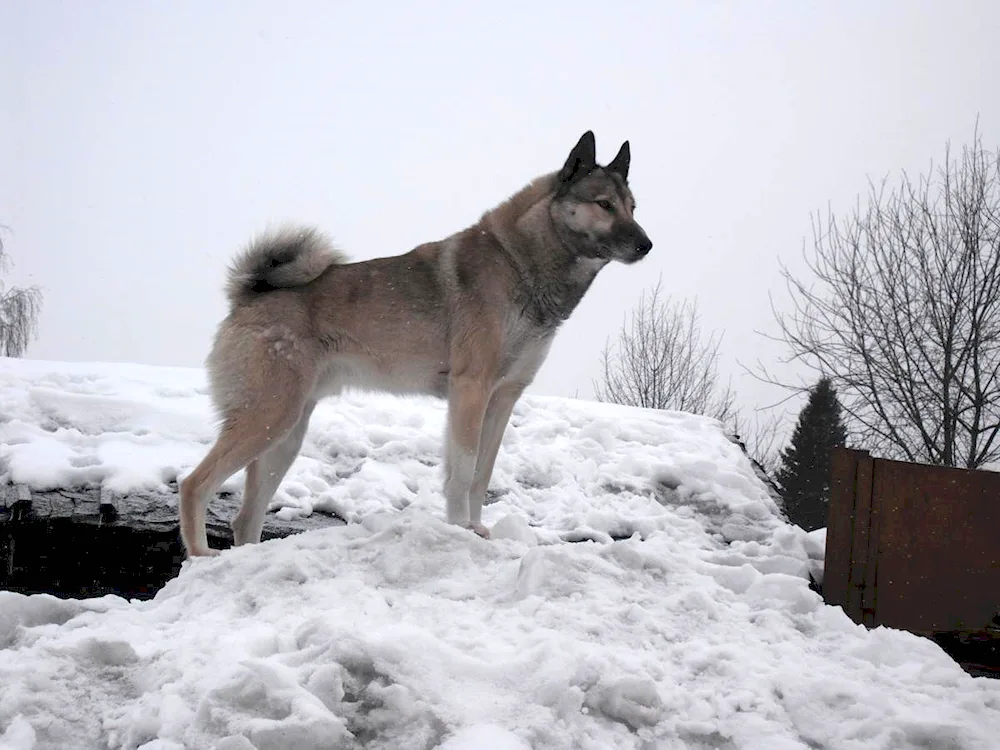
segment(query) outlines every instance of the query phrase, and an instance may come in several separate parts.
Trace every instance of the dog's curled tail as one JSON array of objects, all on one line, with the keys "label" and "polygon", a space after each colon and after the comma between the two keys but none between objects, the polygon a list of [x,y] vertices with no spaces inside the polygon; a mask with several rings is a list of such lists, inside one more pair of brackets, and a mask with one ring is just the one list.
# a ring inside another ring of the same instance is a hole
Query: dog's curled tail
[{"label": "dog's curled tail", "polygon": [[316,229],[309,227],[285,227],[265,232],[255,237],[236,257],[230,265],[226,287],[226,295],[234,306],[250,297],[277,289],[297,287],[309,283],[331,266],[348,262],[346,256],[334,247],[330,241]]}]

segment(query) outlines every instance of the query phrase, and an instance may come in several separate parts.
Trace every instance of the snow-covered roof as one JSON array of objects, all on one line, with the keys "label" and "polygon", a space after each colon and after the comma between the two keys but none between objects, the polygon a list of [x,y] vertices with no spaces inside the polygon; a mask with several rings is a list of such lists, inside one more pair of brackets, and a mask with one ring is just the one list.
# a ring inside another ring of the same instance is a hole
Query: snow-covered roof
[{"label": "snow-covered roof", "polygon": [[[903,632],[858,626],[808,588],[808,574],[821,553],[807,534],[784,522],[748,459],[713,419],[565,399],[526,397],[518,404],[504,440],[484,518],[496,538],[488,541],[444,523],[439,460],[445,405],[433,400],[351,394],[318,407],[302,452],[274,501],[278,513],[292,515],[330,509],[350,522],[189,562],[151,601],[67,600],[0,592],[0,748],[140,748],[144,750],[367,747],[484,750],[635,748],[993,748],[1000,733],[1000,681],[970,677],[933,642]],[[215,434],[201,370],[0,360],[0,480],[42,489],[99,483],[118,492],[163,488],[192,469]]]}]

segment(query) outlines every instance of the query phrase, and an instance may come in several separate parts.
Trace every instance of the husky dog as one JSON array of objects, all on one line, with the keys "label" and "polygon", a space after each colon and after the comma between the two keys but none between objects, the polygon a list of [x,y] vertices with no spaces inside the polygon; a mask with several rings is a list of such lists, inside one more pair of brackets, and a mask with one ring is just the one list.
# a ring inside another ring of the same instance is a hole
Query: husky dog
[{"label": "husky dog", "polygon": [[580,138],[560,170],[538,178],[464,230],[401,255],[351,263],[313,228],[288,228],[256,237],[232,263],[226,288],[231,310],[220,326],[206,362],[212,397],[222,421],[216,443],[180,487],[180,530],[188,556],[210,555],[205,524],[206,505],[227,478],[246,466],[246,482],[241,508],[232,523],[235,545],[259,542],[267,505],[299,451],[316,401],[350,387],[404,394],[431,394],[447,399],[448,409],[444,454],[444,490],[448,521],[489,537],[481,519],[483,501],[512,407],[540,368],[559,325],[568,318],[602,267],[612,260],[632,264],[648,254],[653,244],[633,216],[635,203],[627,181],[631,153],[627,140],[607,167],[596,164],[594,135],[589,130]]}]

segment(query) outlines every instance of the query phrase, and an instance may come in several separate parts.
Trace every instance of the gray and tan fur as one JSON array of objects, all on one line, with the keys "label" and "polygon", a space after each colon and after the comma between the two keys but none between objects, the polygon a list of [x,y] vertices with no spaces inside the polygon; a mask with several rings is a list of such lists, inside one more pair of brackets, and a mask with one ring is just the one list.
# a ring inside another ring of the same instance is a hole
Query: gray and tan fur
[{"label": "gray and tan fur", "polygon": [[444,487],[448,520],[488,536],[481,519],[483,501],[505,427],[514,404],[537,373],[558,327],[573,311],[599,270],[611,260],[633,263],[647,255],[653,244],[633,217],[634,201],[627,183],[630,153],[627,140],[608,166],[596,165],[594,135],[589,131],[582,136],[559,171],[544,175],[481,217],[477,223],[445,239],[424,244],[402,255],[350,263],[312,228],[286,229],[257,237],[234,261],[226,288],[232,309],[218,330],[207,364],[212,396],[221,418],[219,437],[204,459],[181,484],[180,524],[188,556],[215,554],[206,541],[205,516],[207,504],[227,478],[245,466],[246,480],[242,506],[232,523],[235,545],[259,542],[267,504],[299,451],[316,401],[349,387],[405,394],[431,394],[448,399]]}]

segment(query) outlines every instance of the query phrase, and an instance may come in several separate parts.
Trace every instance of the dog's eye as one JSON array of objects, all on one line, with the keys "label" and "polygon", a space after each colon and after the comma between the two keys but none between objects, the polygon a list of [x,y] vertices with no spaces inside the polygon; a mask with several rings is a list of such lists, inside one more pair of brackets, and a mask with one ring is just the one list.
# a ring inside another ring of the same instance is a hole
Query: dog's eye
[{"label": "dog's eye", "polygon": [[601,208],[610,213],[614,213],[614,206],[608,200],[601,199],[596,201],[596,202]]}]

